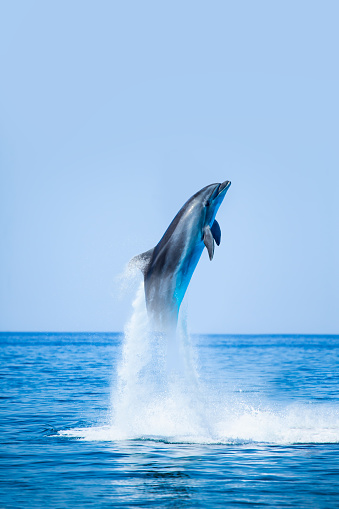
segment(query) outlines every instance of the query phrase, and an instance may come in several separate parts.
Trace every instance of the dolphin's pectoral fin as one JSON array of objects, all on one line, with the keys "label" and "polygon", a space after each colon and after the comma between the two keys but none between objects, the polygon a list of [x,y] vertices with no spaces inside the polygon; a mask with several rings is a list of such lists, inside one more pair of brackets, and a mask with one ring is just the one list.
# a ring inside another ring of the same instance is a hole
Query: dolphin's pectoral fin
[{"label": "dolphin's pectoral fin", "polygon": [[204,231],[203,240],[208,252],[210,260],[212,260],[214,253],[214,241],[211,230],[209,226],[204,227]]},{"label": "dolphin's pectoral fin", "polygon": [[215,219],[212,225],[211,230],[213,237],[216,242],[216,243],[219,247],[220,244],[221,238],[221,231],[219,223]]},{"label": "dolphin's pectoral fin", "polygon": [[151,260],[153,254],[154,248],[150,249],[150,250],[140,254],[131,259],[129,263],[129,266],[139,268],[142,272],[144,275],[147,270]]}]

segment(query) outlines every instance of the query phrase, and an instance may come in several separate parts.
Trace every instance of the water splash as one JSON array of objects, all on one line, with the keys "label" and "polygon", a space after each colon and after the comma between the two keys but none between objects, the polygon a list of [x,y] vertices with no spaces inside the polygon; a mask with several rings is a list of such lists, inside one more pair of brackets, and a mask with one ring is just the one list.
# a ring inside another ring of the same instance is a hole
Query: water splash
[{"label": "water splash", "polygon": [[118,382],[112,396],[112,423],[114,428],[129,437],[188,435],[202,433],[205,427],[202,409],[203,404],[196,364],[196,358],[187,329],[185,315],[181,316],[180,325],[176,334],[170,335],[152,332],[149,328],[145,304],[143,283],[141,284],[133,304],[133,315],[126,328],[121,361],[118,371]]},{"label": "water splash", "polygon": [[62,431],[61,435],[91,440],[146,439],[180,443],[243,443],[254,442],[279,444],[294,443],[339,443],[339,413],[336,408],[319,405],[293,405],[277,410],[265,404],[256,409],[240,395],[229,397],[213,394],[201,383],[197,366],[197,357],[188,332],[185,308],[180,314],[177,333],[171,336],[152,332],[149,327],[145,303],[143,283],[138,288],[133,304],[133,314],[126,328],[121,358],[117,374],[117,382],[112,392],[112,409],[107,423],[103,426]]}]

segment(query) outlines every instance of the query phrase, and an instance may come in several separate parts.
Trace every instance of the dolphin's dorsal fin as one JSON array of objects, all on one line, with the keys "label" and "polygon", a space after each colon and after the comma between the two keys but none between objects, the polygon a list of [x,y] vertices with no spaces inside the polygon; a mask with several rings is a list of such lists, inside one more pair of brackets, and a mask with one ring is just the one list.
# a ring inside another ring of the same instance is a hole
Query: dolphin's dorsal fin
[{"label": "dolphin's dorsal fin", "polygon": [[207,249],[209,256],[210,260],[212,260],[214,253],[214,242],[211,230],[209,226],[206,226],[204,229],[203,241]]},{"label": "dolphin's dorsal fin", "polygon": [[147,270],[151,260],[154,250],[154,248],[153,248],[149,250],[136,256],[130,260],[129,265],[135,267],[139,268],[142,272],[144,275]]},{"label": "dolphin's dorsal fin", "polygon": [[218,246],[220,245],[221,237],[221,231],[219,223],[218,224],[217,220],[214,220],[214,221],[211,228],[211,232],[215,241]]}]

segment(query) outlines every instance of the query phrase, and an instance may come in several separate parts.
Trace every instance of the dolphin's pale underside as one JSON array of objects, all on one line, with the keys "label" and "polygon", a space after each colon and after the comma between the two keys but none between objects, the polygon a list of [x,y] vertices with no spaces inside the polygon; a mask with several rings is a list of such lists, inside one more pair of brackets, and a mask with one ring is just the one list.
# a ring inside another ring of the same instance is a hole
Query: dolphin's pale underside
[{"label": "dolphin's pale underside", "polygon": [[221,229],[215,218],[218,209],[231,183],[230,181],[208,185],[196,193],[184,204],[172,221],[159,243],[152,249],[133,258],[130,263],[135,265],[142,270],[144,277],[144,285],[147,311],[152,325],[154,329],[163,332],[175,329],[180,306],[193,273],[205,246],[212,261],[215,243],[219,246],[221,238]]}]

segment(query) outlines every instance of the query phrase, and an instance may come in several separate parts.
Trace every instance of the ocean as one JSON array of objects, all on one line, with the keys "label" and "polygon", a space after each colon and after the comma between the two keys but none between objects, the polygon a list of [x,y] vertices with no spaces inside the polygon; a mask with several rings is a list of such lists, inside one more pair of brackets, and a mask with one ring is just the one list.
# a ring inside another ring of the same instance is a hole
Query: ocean
[{"label": "ocean", "polygon": [[0,508],[85,508],[133,507],[178,508],[250,507],[339,508],[339,336],[283,335],[188,335],[184,324],[175,347],[160,336],[151,336],[143,324],[144,317],[135,301],[134,314],[124,333],[0,333],[1,374]]}]

